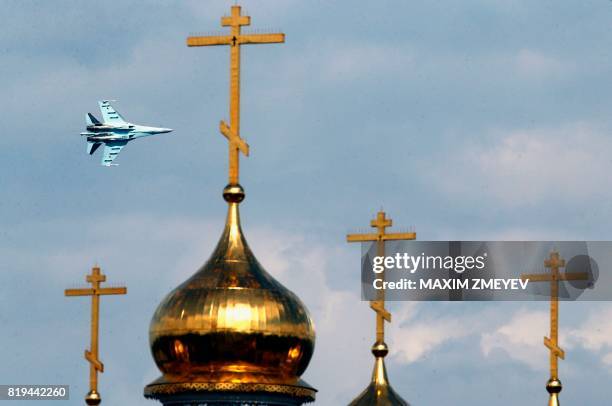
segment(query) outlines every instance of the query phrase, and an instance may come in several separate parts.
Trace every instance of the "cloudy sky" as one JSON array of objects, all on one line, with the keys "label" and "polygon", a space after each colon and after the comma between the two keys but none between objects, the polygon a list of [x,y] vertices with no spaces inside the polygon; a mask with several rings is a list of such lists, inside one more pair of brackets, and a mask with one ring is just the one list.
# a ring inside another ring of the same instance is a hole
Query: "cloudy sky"
[{"label": "cloudy sky", "polygon": [[[250,46],[243,50],[242,135],[251,145],[251,157],[242,161],[242,181],[248,196],[242,207],[244,232],[261,263],[306,303],[317,326],[317,349],[304,378],[319,390],[317,405],[345,405],[367,385],[372,368],[373,314],[359,298],[359,247],[345,244],[345,233],[364,227],[382,206],[400,227],[415,227],[420,239],[609,239],[612,226],[612,118],[612,2],[604,0],[566,1],[497,0],[352,2],[244,0],[255,29],[281,29],[288,36],[284,45]],[[148,323],[160,299],[205,262],[220,234],[226,207],[220,195],[226,180],[226,142],[217,130],[219,120],[227,118],[228,50],[223,48],[189,49],[184,44],[188,32],[220,31],[219,20],[233,1],[152,1],[5,0],[0,11],[0,84],[1,88],[0,187],[0,384],[50,383],[71,385],[73,405],[78,405],[87,389],[87,365],[81,355],[88,344],[89,304],[86,298],[63,298],[63,288],[80,285],[93,263],[99,263],[111,282],[127,284],[129,295],[102,299],[101,358],[106,366],[99,388],[108,405],[152,405],[141,397],[143,387],[159,375],[148,350]],[[548,327],[546,303],[393,303],[394,321],[389,328],[389,373],[395,389],[413,405],[533,405],[546,403],[547,353],[541,343]],[[562,345],[569,353],[561,365],[564,404],[605,406],[612,372],[612,304],[591,302],[562,304]],[[98,155],[90,157],[80,136],[86,111],[96,113],[99,99],[117,99],[116,108],[131,122],[175,128],[174,133],[131,143],[117,159],[118,167],[101,168]]]}]

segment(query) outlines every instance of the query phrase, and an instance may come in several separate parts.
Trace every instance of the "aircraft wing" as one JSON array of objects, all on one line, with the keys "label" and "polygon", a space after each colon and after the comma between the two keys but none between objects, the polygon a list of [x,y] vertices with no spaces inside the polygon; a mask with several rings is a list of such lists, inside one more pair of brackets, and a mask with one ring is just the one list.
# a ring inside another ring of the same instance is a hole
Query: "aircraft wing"
[{"label": "aircraft wing", "polygon": [[105,143],[104,152],[102,158],[102,166],[110,166],[121,150],[129,141],[119,140],[121,141],[110,141]]},{"label": "aircraft wing", "polygon": [[99,101],[99,105],[104,123],[114,125],[124,125],[128,123],[123,118],[113,107],[108,100]]}]

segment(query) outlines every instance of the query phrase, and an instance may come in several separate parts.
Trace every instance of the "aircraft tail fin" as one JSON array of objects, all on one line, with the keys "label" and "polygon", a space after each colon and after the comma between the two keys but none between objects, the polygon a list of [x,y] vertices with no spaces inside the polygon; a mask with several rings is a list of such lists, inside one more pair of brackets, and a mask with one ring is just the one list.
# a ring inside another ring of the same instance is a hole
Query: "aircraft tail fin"
[{"label": "aircraft tail fin", "polygon": [[127,123],[124,119],[113,107],[107,99],[103,101],[99,101],[99,105],[104,123],[107,123],[117,125],[122,125]]},{"label": "aircraft tail fin", "polygon": [[87,126],[99,124],[101,124],[99,120],[92,114],[91,113],[87,113],[86,118],[86,122]]},{"label": "aircraft tail fin", "polygon": [[98,142],[87,141],[87,151],[89,155],[93,155],[98,148],[99,148],[102,143]]}]

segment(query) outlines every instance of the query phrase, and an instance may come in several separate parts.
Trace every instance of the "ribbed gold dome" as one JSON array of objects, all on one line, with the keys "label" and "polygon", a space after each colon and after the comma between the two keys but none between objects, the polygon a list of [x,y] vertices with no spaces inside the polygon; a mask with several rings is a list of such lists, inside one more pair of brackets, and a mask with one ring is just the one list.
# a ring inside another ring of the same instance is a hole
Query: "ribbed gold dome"
[{"label": "ribbed gold dome", "polygon": [[154,359],[163,375],[145,388],[145,395],[152,398],[159,394],[206,391],[211,392],[227,391],[234,392],[272,392],[292,395],[313,400],[315,390],[299,379],[309,363],[314,350],[315,336],[313,324],[305,307],[297,296],[283,286],[264,270],[248,247],[240,226],[238,205],[244,196],[241,186],[228,186],[224,191],[224,197],[229,205],[226,225],[220,240],[210,259],[190,278],[171,292],[159,305],[150,324],[149,338]]},{"label": "ribbed gold dome", "polygon": [[359,396],[349,403],[349,406],[410,406],[406,401],[399,396],[391,386],[388,378],[384,361],[384,357],[388,354],[388,346],[383,342],[376,342],[372,348],[372,352],[375,357],[375,363],[370,384],[366,388]]}]

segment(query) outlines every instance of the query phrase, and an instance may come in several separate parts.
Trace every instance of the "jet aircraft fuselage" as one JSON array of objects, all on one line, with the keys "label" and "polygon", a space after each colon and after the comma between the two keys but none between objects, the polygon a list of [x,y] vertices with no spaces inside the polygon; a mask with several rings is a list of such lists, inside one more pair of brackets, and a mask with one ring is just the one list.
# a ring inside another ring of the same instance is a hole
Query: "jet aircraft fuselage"
[{"label": "jet aircraft fuselage", "polygon": [[126,122],[123,118],[111,105],[109,101],[100,101],[99,104],[102,115],[103,121],[101,122],[97,119],[91,113],[87,113],[86,120],[87,124],[86,131],[80,134],[87,137],[87,151],[91,156],[104,143],[104,154],[102,158],[102,166],[111,166],[112,162],[127,143],[138,138],[159,134],[168,133],[173,129],[139,125]]}]

